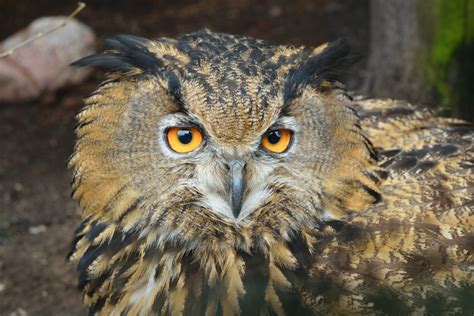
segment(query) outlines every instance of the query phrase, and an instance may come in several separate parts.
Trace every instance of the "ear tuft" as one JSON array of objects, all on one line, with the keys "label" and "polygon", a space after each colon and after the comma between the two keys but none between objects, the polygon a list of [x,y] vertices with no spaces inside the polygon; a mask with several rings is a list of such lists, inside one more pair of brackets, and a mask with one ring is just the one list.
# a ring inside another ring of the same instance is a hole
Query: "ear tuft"
[{"label": "ear tuft", "polygon": [[307,85],[315,87],[320,87],[325,86],[330,83],[340,82],[348,67],[356,61],[351,55],[350,45],[346,39],[340,39],[325,45],[319,46],[314,50],[306,54],[308,55],[300,65],[289,73],[285,87],[284,94],[286,103],[297,97],[301,92],[301,88]]},{"label": "ear tuft", "polygon": [[109,72],[124,72],[124,73],[138,70],[143,72],[158,73],[163,66],[163,62],[154,54],[149,51],[147,47],[148,40],[144,38],[131,35],[119,35],[114,37],[108,38],[104,41],[106,45],[112,49],[104,52],[88,56],[72,63],[71,66],[90,66]]}]

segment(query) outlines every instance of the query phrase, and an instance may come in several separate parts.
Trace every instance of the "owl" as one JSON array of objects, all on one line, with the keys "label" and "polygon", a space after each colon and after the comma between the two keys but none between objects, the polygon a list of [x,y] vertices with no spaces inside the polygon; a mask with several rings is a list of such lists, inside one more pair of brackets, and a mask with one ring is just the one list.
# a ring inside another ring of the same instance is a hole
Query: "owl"
[{"label": "owl", "polygon": [[262,40],[203,31],[186,34],[176,39],[162,38],[151,40],[123,34],[106,40],[110,50],[79,60],[74,65],[94,67],[105,71],[108,77],[86,101],[86,106],[78,115],[77,142],[69,163],[73,171],[72,194],[84,212],[69,258],[76,263],[85,304],[93,315],[427,315],[472,315],[474,308],[473,128],[461,120],[436,117],[431,111],[397,100],[351,99],[340,80],[351,59],[349,46],[344,39],[313,48],[270,45]]}]

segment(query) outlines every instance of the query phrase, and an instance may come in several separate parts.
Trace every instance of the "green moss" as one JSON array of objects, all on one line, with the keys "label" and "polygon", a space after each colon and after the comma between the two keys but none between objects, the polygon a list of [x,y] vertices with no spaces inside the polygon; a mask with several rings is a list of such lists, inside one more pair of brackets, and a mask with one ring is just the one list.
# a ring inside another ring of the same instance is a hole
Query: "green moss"
[{"label": "green moss", "polygon": [[428,78],[435,89],[435,93],[440,99],[441,105],[448,106],[457,101],[453,100],[455,97],[451,91],[448,79],[449,68],[454,66],[452,60],[453,53],[462,42],[464,37],[463,5],[465,0],[452,0],[448,1],[442,0],[436,0],[433,8],[434,12],[434,40],[432,45],[431,54],[429,62],[430,64]]},{"label": "green moss", "polygon": [[[472,50],[472,46],[474,42],[474,0],[420,0],[421,4],[419,8],[421,17],[420,24],[420,31],[423,36],[427,46],[420,49],[420,54],[427,79],[432,88],[436,102],[446,108],[450,108],[455,115],[461,115],[469,119],[473,117],[473,109],[470,109],[474,98],[472,88],[468,86],[472,82],[473,56],[468,56]],[[459,106],[466,108],[469,113],[460,113],[465,111],[459,109]]]}]

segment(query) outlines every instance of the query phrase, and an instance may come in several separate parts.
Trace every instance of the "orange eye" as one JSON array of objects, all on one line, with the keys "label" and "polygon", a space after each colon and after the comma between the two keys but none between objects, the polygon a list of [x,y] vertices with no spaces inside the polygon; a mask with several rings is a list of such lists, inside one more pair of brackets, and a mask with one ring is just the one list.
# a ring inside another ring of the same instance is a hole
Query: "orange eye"
[{"label": "orange eye", "polygon": [[267,150],[271,152],[277,153],[281,153],[287,150],[290,144],[292,137],[292,131],[285,129],[275,129],[277,130],[272,130],[266,133],[262,139],[261,145]]},{"label": "orange eye", "polygon": [[172,150],[178,153],[187,153],[192,151],[196,149],[201,144],[203,140],[203,136],[199,129],[194,127],[189,127],[183,128],[177,127],[173,127],[168,129],[166,134],[168,143]]}]

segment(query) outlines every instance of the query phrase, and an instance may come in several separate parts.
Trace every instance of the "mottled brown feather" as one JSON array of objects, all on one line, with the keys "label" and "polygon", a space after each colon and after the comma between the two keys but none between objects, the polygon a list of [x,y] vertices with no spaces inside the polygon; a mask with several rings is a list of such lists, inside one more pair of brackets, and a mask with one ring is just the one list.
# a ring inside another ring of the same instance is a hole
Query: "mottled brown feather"
[{"label": "mottled brown feather", "polygon": [[[73,195],[83,209],[83,222],[77,231],[70,259],[78,264],[80,285],[91,314],[156,315],[328,315],[473,314],[474,189],[472,127],[459,120],[435,117],[432,112],[395,100],[360,100],[351,102],[337,80],[336,71],[343,63],[347,49],[344,43],[329,44],[314,50],[270,45],[260,40],[202,31],[185,35],[175,40],[164,38],[149,41],[141,38],[122,36],[110,41],[113,50],[78,61],[78,65],[92,65],[109,71],[108,79],[86,102],[86,106],[78,116],[77,143],[69,164],[73,169]],[[212,208],[208,194],[225,194],[228,179],[226,160],[236,156],[246,160],[246,178],[249,190],[262,190],[263,198],[240,219],[226,216]],[[197,154],[181,156],[168,152],[162,136],[168,121],[196,125],[204,132],[206,142]],[[261,150],[260,139],[267,131],[282,124],[294,129],[294,142],[287,153],[278,156]]]}]

